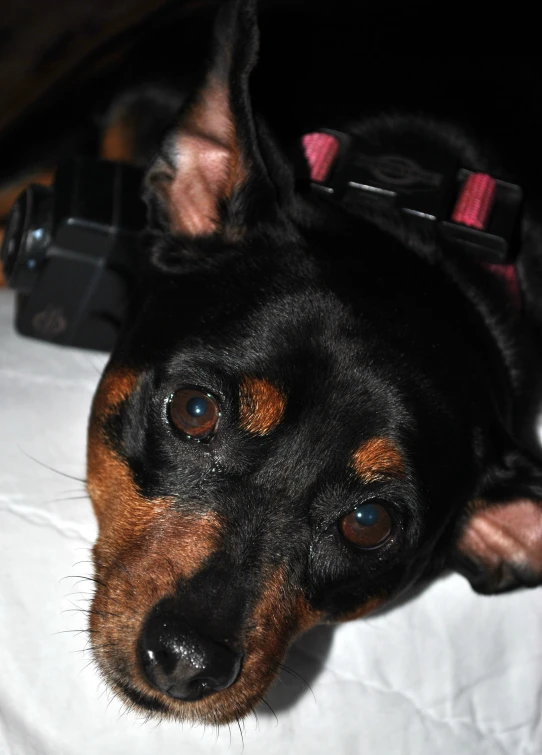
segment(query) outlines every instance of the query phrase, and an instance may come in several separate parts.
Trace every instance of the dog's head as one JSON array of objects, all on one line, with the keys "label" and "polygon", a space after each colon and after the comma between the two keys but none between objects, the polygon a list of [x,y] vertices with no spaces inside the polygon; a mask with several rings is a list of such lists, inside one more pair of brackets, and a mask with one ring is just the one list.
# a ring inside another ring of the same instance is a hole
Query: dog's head
[{"label": "dog's head", "polygon": [[95,397],[89,431],[88,486],[101,530],[94,551],[97,588],[91,614],[92,641],[97,662],[110,685],[147,711],[219,724],[244,716],[261,700],[293,638],[317,622],[356,619],[384,605],[414,583],[451,563],[461,565],[479,590],[490,592],[538,582],[542,571],[542,517],[536,501],[542,497],[541,471],[511,441],[498,414],[506,402],[506,378],[494,345],[458,288],[441,272],[375,228],[296,198],[291,168],[251,113],[247,81],[258,51],[253,2],[228,3],[219,21],[214,63],[200,91],[191,99],[146,178],[154,229],[147,246],[150,263],[144,287]]}]

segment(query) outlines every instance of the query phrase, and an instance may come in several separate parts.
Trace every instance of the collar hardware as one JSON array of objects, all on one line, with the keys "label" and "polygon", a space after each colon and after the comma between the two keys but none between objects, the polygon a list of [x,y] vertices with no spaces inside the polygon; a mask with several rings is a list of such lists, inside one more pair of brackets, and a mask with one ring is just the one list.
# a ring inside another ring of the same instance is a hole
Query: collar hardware
[{"label": "collar hardware", "polygon": [[343,132],[323,129],[302,137],[302,146],[312,190],[338,202],[354,213],[400,211],[426,226],[431,224],[442,239],[480,262],[495,265],[507,265],[510,261],[510,245],[517,227],[523,195],[519,186],[482,173],[468,170],[460,166],[458,161],[445,150],[434,144],[428,145],[422,138],[409,135],[404,137],[390,136],[390,141],[376,144]]}]

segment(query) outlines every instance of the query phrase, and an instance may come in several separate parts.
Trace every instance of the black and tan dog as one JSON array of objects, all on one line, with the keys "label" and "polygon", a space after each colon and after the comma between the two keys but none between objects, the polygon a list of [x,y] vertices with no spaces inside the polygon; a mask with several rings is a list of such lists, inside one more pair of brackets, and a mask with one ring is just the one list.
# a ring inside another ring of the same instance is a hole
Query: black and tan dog
[{"label": "black and tan dog", "polygon": [[[251,110],[247,84],[258,49],[254,2],[237,0],[225,6],[217,24],[214,61],[202,87],[187,104],[145,179],[151,226],[146,242],[144,284],[134,299],[131,316],[95,396],[89,432],[88,487],[101,529],[94,551],[97,587],[90,618],[95,659],[109,685],[143,710],[183,719],[222,724],[244,716],[261,701],[294,637],[319,622],[338,622],[362,617],[383,606],[412,586],[450,567],[462,570],[479,592],[497,592],[540,583],[542,571],[542,468],[535,433],[537,320],[535,292],[525,282],[538,257],[535,221],[524,223],[524,244],[516,267],[524,299],[520,315],[501,280],[475,261],[447,255],[433,236],[425,238],[393,215],[385,222],[368,222],[325,199],[296,193],[293,170]],[[415,119],[395,117],[358,125],[356,130],[377,143],[383,133],[421,134],[431,149],[445,150],[473,169],[488,170],[473,146],[454,131]]]}]

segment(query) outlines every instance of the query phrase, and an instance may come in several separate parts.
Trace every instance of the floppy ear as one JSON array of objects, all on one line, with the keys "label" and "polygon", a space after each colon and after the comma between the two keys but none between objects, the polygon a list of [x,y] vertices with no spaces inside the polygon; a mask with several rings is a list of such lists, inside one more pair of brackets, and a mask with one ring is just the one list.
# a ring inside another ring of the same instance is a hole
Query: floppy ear
[{"label": "floppy ear", "polygon": [[473,588],[478,592],[487,594],[507,591],[520,587],[532,587],[542,584],[542,469],[540,463],[530,459],[521,451],[516,450],[507,454],[502,466],[492,472],[476,499],[467,508],[460,518],[457,526],[455,543],[451,555],[451,565],[469,579]]},{"label": "floppy ear", "polygon": [[151,218],[168,231],[191,238],[209,237],[218,234],[230,241],[240,240],[254,223],[276,222],[284,196],[290,192],[292,184],[291,175],[267,136],[257,129],[249,98],[248,79],[257,59],[258,37],[255,0],[231,0],[223,4],[215,23],[213,60],[202,86],[182,109],[179,119],[163,143],[160,153],[146,176],[146,197],[151,213]]}]

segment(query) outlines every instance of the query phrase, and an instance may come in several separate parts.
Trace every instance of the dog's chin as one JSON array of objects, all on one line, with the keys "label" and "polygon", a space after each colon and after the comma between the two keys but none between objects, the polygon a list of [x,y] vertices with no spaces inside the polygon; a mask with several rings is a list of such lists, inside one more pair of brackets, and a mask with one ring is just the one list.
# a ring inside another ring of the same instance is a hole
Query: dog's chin
[{"label": "dog's chin", "polygon": [[278,671],[278,664],[274,672],[268,669],[264,678],[258,679],[258,689],[253,683],[249,684],[241,677],[228,689],[216,692],[201,700],[190,702],[175,699],[149,688],[144,691],[139,688],[139,684],[128,680],[106,678],[107,685],[126,705],[129,709],[141,713],[146,719],[155,718],[162,720],[169,719],[181,723],[185,722],[216,725],[224,725],[241,720],[250,714],[259,703],[261,703],[267,690],[272,683]]}]

